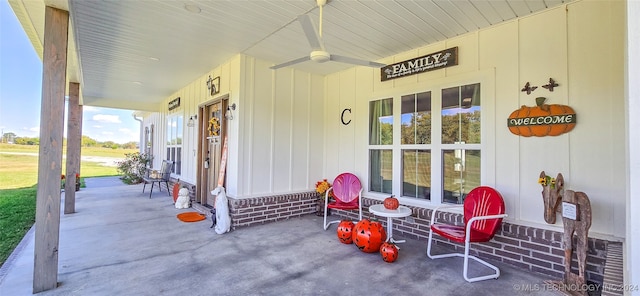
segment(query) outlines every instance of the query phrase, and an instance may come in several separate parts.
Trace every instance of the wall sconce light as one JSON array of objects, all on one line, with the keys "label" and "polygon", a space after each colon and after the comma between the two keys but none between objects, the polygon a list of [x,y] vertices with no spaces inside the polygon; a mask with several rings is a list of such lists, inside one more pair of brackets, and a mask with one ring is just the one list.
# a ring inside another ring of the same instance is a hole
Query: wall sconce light
[{"label": "wall sconce light", "polygon": [[214,78],[210,77],[212,76],[210,74],[209,77],[207,81],[206,80],[206,84],[211,96],[215,95],[215,94],[219,93],[220,89],[220,77],[218,76]]},{"label": "wall sconce light", "polygon": [[193,115],[195,116],[190,116],[190,117],[187,124],[188,127],[193,127],[195,126],[195,122],[197,119],[197,115]]},{"label": "wall sconce light", "polygon": [[207,81],[206,80],[207,87],[211,94],[212,93],[215,91],[212,91],[212,87],[216,87],[213,84],[213,80],[211,76],[209,74],[209,77]]},{"label": "wall sconce light", "polygon": [[225,118],[230,119],[228,120],[233,120],[233,117],[232,110],[234,110],[236,109],[236,105],[234,102],[232,105],[228,106],[226,111],[225,114]]}]

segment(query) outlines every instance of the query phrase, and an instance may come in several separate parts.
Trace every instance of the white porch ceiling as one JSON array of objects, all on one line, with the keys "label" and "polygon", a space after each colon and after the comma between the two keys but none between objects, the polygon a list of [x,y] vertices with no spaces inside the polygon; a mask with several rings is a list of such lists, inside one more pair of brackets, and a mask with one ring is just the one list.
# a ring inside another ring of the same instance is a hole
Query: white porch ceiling
[{"label": "white porch ceiling", "polygon": [[[206,1],[148,0],[144,1],[44,0],[9,0],[40,55],[41,55],[45,3],[69,10],[74,45],[71,49],[72,61],[77,59],[76,70],[70,69],[82,87],[84,105],[156,111],[161,100],[239,53],[270,61],[276,64],[309,55],[310,47],[297,20],[297,15],[310,14],[317,26],[319,10],[314,0],[216,0]],[[415,48],[440,41],[559,5],[572,0],[332,0],[324,8],[323,37],[329,53],[376,61]],[[299,70],[325,75],[353,66],[335,62],[317,63],[308,61],[291,67]],[[200,13],[189,12],[194,9]]]}]

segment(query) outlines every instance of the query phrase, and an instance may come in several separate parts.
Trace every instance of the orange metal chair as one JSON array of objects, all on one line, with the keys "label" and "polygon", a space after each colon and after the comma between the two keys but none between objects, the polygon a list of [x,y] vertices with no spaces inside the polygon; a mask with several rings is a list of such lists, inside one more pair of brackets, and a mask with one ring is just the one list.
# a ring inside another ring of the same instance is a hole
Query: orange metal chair
[{"label": "orange metal chair", "polygon": [[[492,265],[485,261],[474,256],[469,255],[469,247],[471,242],[477,243],[490,241],[500,227],[503,218],[506,217],[504,201],[500,193],[490,187],[483,186],[472,189],[466,197],[463,205],[447,206],[439,207],[432,212],[431,223],[427,251],[428,258],[435,259],[457,256],[464,258],[463,275],[466,281],[472,282],[489,279],[494,279],[499,277],[500,271],[496,266]],[[466,244],[464,254],[458,253],[452,253],[436,255],[431,255],[432,236],[434,232],[439,235],[449,239],[453,241]],[[464,225],[459,226],[434,222],[437,215],[437,211],[443,208],[452,208],[454,207],[463,207],[464,211]],[[468,276],[468,264],[470,258],[494,270],[492,274],[470,278]]]},{"label": "orange metal chair", "polygon": [[[353,210],[358,210],[359,220],[362,220],[362,193],[363,189],[360,180],[354,174],[348,173],[342,173],[335,178],[331,187],[325,192],[325,204],[324,219],[323,226],[326,231],[331,224],[338,223],[342,220],[336,220],[327,222],[327,215],[328,209]],[[334,201],[329,201],[330,192],[333,192]]]}]

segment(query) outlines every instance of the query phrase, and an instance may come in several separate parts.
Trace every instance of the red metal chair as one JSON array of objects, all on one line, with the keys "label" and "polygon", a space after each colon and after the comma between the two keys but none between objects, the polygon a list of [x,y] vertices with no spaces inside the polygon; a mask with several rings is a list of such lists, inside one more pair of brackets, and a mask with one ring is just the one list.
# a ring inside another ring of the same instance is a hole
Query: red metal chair
[{"label": "red metal chair", "polygon": [[[323,226],[326,231],[331,224],[338,223],[342,220],[335,220],[327,223],[327,215],[328,209],[353,210],[358,210],[359,216],[359,220],[362,220],[362,200],[361,202],[363,188],[358,177],[350,173],[342,173],[335,178],[332,186],[325,193],[325,204],[324,219]],[[330,192],[333,192],[333,201],[329,201]]]},{"label": "red metal chair", "polygon": [[[504,201],[500,193],[490,187],[483,186],[472,189],[466,197],[463,205],[447,206],[439,207],[432,212],[431,223],[427,251],[428,258],[435,259],[457,256],[464,258],[463,275],[466,281],[473,282],[482,280],[499,278],[500,270],[496,267],[483,260],[469,254],[469,247],[471,242],[487,242],[491,240],[496,232],[500,227],[503,218],[506,217]],[[452,253],[436,255],[431,255],[432,236],[434,232],[453,241],[466,244],[464,254],[458,253]],[[464,225],[459,226],[434,222],[437,215],[437,211],[443,208],[451,208],[453,207],[463,207],[464,211]],[[468,263],[470,258],[494,270],[494,272],[488,275],[468,278]]]}]

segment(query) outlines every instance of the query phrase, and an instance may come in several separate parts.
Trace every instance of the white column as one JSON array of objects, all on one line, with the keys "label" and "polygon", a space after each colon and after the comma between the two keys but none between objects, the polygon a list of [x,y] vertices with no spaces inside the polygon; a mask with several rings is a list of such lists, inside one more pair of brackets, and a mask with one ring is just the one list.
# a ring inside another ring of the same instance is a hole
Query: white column
[{"label": "white column", "polygon": [[[626,98],[627,122],[626,126],[627,138],[627,147],[626,152],[628,161],[627,176],[627,212],[625,258],[625,284],[635,288],[640,286],[640,237],[640,194],[640,115],[640,82],[640,37],[640,1],[627,1],[627,69],[625,85],[627,91]],[[640,295],[640,290],[625,291],[625,295]]]}]

